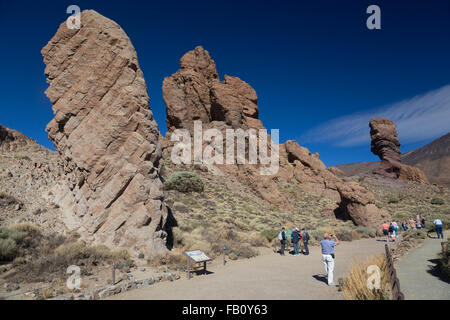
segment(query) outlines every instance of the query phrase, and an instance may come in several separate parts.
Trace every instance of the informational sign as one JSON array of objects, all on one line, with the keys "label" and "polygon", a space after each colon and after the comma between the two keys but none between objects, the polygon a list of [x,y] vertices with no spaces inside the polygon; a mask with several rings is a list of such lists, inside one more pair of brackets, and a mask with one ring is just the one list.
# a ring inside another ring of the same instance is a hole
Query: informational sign
[{"label": "informational sign", "polygon": [[195,250],[191,251],[187,251],[184,253],[194,261],[198,263],[198,262],[202,262],[211,260],[203,251],[199,250]]}]

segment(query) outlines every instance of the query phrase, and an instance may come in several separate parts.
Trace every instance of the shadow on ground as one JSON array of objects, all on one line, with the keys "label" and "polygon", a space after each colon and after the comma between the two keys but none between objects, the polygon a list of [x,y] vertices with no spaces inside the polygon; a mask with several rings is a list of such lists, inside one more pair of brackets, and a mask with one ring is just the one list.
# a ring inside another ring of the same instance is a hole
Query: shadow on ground
[{"label": "shadow on ground", "polygon": [[312,277],[319,281],[320,281],[328,285],[328,281],[326,276],[322,275],[320,275],[316,274],[318,275],[313,275]]},{"label": "shadow on ground", "polygon": [[439,267],[440,260],[436,258],[437,259],[429,259],[428,262],[430,262],[429,268],[427,271],[427,272],[440,280],[450,284],[450,279],[442,273]]}]

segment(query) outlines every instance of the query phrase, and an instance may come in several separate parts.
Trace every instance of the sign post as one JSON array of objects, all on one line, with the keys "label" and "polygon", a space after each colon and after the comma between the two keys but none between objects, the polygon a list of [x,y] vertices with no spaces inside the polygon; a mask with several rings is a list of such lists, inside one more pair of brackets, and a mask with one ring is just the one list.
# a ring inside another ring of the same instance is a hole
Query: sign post
[{"label": "sign post", "polygon": [[226,263],[225,255],[225,251],[227,248],[225,244],[223,247],[223,265],[227,264]]},{"label": "sign post", "polygon": [[184,254],[186,255],[187,259],[187,279],[189,280],[191,277],[190,272],[191,274],[191,262],[196,263],[202,263],[203,261],[203,271],[205,275],[206,273],[206,262],[211,260],[203,251],[199,250],[193,250],[191,251],[185,251]]}]

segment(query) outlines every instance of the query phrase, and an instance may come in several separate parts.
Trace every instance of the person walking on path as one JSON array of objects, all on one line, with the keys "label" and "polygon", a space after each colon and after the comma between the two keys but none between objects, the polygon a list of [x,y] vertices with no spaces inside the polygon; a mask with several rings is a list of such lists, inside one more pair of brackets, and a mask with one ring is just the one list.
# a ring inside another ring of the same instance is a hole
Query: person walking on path
[{"label": "person walking on path", "polygon": [[388,233],[389,231],[389,235],[394,242],[395,240],[395,235],[394,226],[392,222],[391,222],[389,226]]},{"label": "person walking on path", "polygon": [[392,224],[394,228],[395,236],[396,238],[398,235],[398,224],[394,221],[393,220]]},{"label": "person walking on path", "polygon": [[386,236],[386,242],[389,242],[389,224],[386,222],[385,221],[382,225],[382,231],[384,236]]},{"label": "person walking on path", "polygon": [[294,255],[297,256],[299,255],[299,241],[301,238],[301,234],[300,236],[299,229],[297,228],[295,228],[292,233],[291,236],[291,240],[293,244],[294,250]]},{"label": "person walking on path", "polygon": [[[322,259],[325,269],[325,271],[327,275],[327,281],[329,286],[335,285],[334,284],[333,280],[334,260],[335,260],[334,249],[335,246],[339,245],[340,241],[338,239],[335,235],[330,235],[326,232],[324,235],[324,240],[321,241],[322,255]],[[334,239],[334,241],[329,239],[332,238]]]},{"label": "person walking on path", "polygon": [[436,225],[435,226],[438,240],[441,236],[442,239],[444,239],[443,232],[443,228],[442,221],[440,219],[436,219],[432,222]]},{"label": "person walking on path", "polygon": [[284,253],[286,238],[285,232],[285,228],[283,226],[282,229],[279,234],[278,237],[279,241],[280,239],[281,247],[280,253],[283,257],[285,255]]},{"label": "person walking on path", "polygon": [[[302,232],[301,234],[303,243],[304,255],[309,255],[309,251],[308,244],[310,238],[308,232],[307,233],[306,228],[302,228]],[[303,253],[303,250],[302,251]]]}]

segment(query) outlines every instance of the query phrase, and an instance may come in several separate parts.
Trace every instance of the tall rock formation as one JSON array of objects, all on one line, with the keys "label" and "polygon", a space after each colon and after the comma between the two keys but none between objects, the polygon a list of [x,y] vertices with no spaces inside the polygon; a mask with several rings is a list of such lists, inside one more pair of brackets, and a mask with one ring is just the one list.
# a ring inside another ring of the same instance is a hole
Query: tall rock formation
[{"label": "tall rock formation", "polygon": [[[214,128],[220,130],[224,135],[225,129],[260,129],[264,128],[259,118],[259,111],[256,92],[250,85],[238,78],[225,75],[224,80],[220,81],[216,68],[216,64],[207,51],[201,47],[197,47],[180,58],[181,69],[171,76],[164,79],[163,88],[163,95],[167,109],[167,125],[168,129],[167,138],[162,140],[165,146],[164,155],[174,145],[169,141],[173,130],[180,128],[192,130],[195,120],[202,120],[203,129]],[[387,212],[376,207],[373,194],[358,185],[349,184],[337,176],[324,165],[317,153],[313,154],[293,140],[279,145],[279,169],[276,174],[269,176],[261,176],[260,171],[260,165],[217,165],[219,169],[226,174],[250,186],[264,199],[270,203],[291,211],[294,210],[289,201],[280,191],[283,181],[300,185],[303,190],[317,194],[335,201],[334,213],[338,218],[349,219],[360,225],[368,225],[375,224],[389,216]]]},{"label": "tall rock formation", "polygon": [[166,122],[169,131],[179,128],[192,129],[194,120],[200,120],[204,124],[214,121],[220,121],[233,128],[262,128],[262,124],[258,118],[257,96],[255,90],[247,83],[236,77],[225,76],[224,81],[220,82],[214,61],[203,47],[199,46],[184,55],[180,61],[181,69],[171,76],[164,79],[163,84],[163,96],[166,104],[167,116]]},{"label": "tall rock formation", "polygon": [[55,35],[42,50],[45,64],[45,74],[50,85],[45,93],[52,103],[55,117],[47,126],[49,135],[60,155],[60,161],[65,171],[68,183],[57,187],[57,199],[65,213],[64,219],[69,228],[77,231],[86,239],[117,247],[127,247],[133,252],[143,252],[147,255],[165,249],[167,210],[163,204],[162,183],[159,176],[159,162],[161,150],[158,140],[159,133],[157,125],[150,110],[146,84],[133,45],[128,37],[118,24],[92,10],[81,12],[81,28],[77,30],[68,29],[65,22],[61,24]]},{"label": "tall rock formation", "polygon": [[398,139],[396,127],[395,123],[389,119],[381,118],[374,118],[370,120],[371,150],[374,154],[379,156],[381,160],[379,167],[373,171],[373,173],[396,179],[413,181],[421,183],[430,184],[421,169],[405,165],[401,163],[401,158],[400,143]]}]

